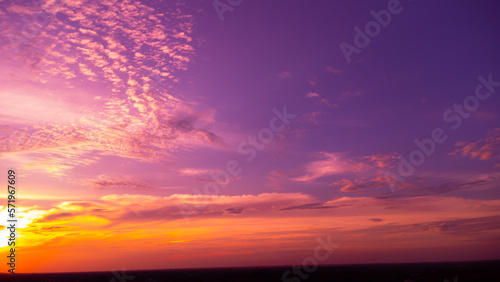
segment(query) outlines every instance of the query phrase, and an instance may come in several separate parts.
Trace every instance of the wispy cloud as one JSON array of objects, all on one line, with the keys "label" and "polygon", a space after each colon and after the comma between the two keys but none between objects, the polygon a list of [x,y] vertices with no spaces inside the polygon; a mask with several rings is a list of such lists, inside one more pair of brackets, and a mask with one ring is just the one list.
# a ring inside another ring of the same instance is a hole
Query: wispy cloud
[{"label": "wispy cloud", "polygon": [[312,92],[310,92],[306,94],[307,99],[308,98],[311,98],[320,97],[320,95],[316,93]]},{"label": "wispy cloud", "polygon": [[[500,128],[496,128],[488,132],[486,138],[479,140],[475,142],[466,142],[464,141],[456,143],[457,148],[455,152],[451,154],[460,155],[471,158],[475,159],[484,160],[496,159],[500,160]],[[498,167],[500,164],[497,164]]]},{"label": "wispy cloud", "polygon": [[99,190],[109,189],[112,188],[127,189],[142,190],[155,188],[157,187],[148,180],[138,179],[134,179],[133,177],[126,175],[111,175],[101,174],[95,179],[83,180],[82,183],[83,185],[90,186],[94,189]]},{"label": "wispy cloud", "polygon": [[325,66],[325,71],[333,73],[337,75],[339,75],[343,72],[331,66],[327,66],[326,68]]},{"label": "wispy cloud", "polygon": [[293,178],[293,180],[302,182],[306,182],[310,181],[326,176],[335,175],[344,173],[349,172],[359,172],[369,167],[367,163],[362,162],[358,162],[353,159],[347,157],[345,153],[321,152],[321,160],[314,161],[310,163],[305,166],[306,173],[302,176]]}]

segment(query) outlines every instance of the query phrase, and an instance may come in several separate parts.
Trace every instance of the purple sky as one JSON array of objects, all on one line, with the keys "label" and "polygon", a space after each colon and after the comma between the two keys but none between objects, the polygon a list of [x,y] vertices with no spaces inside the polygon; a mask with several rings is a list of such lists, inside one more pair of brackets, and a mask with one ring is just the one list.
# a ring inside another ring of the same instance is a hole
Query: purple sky
[{"label": "purple sky", "polygon": [[[499,191],[500,171],[500,52],[498,2],[494,1],[277,1],[243,1],[219,17],[212,1],[86,1],[0,1],[2,52],[0,56],[0,170],[16,168],[21,176],[27,256],[34,257],[57,240],[63,270],[107,270],[111,268],[155,268],[299,263],[314,247],[315,237],[329,234],[340,245],[339,255],[324,263],[394,262],[500,258]],[[371,12],[397,8],[388,24],[364,46],[347,58],[339,46],[342,42],[356,47],[356,32],[374,20]],[[248,136],[258,136],[283,109],[294,116],[250,162],[238,149],[249,150]],[[393,181],[399,176],[400,156],[408,160],[419,149],[414,140],[430,139],[436,129],[447,137],[428,155],[424,159],[404,181]],[[84,242],[96,232],[107,235],[103,240],[117,248],[109,252],[110,263],[99,265],[91,261]],[[220,185],[209,174],[224,174],[231,159],[243,169],[213,196],[203,193],[205,185]],[[135,266],[129,257],[140,244],[132,238],[148,238],[151,257],[161,259]],[[33,262],[24,271],[62,271],[55,266]],[[253,243],[240,250],[231,243],[231,235],[249,239]],[[87,260],[76,262],[63,255],[76,250]],[[465,103],[464,118],[453,108]],[[62,227],[61,231],[43,231],[48,225]],[[187,207],[192,213],[184,216],[178,207]],[[186,249],[193,253],[188,258],[179,254]],[[436,254],[437,245],[448,255]],[[166,235],[176,247],[165,244]],[[66,234],[81,234],[69,240]]]}]

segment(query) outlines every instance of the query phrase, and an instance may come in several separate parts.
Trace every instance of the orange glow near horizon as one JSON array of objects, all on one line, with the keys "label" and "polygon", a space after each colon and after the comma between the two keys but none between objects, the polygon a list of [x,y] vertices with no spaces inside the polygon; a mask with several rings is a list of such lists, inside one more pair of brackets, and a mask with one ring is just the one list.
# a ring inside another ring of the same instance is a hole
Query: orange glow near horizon
[{"label": "orange glow near horizon", "polygon": [[[399,258],[398,252],[405,253],[407,258],[403,262],[417,261],[435,248],[449,251],[441,256],[450,260],[460,259],[454,250],[460,244],[462,256],[484,250],[489,244],[472,238],[485,238],[498,236],[498,231],[493,231],[479,235],[457,234],[473,225],[467,218],[482,218],[485,224],[493,224],[498,221],[499,201],[466,200],[455,198],[444,199],[432,197],[415,198],[407,202],[411,207],[402,204],[389,210],[383,201],[366,198],[344,198],[329,202],[330,207],[339,206],[328,210],[281,210],[287,203],[273,201],[279,199],[260,194],[261,201],[247,198],[246,208],[254,211],[242,216],[227,215],[191,217],[188,224],[182,217],[175,219],[162,218],[161,212],[171,206],[172,197],[149,197],[149,202],[130,201],[142,195],[125,195],[116,203],[116,196],[111,195],[98,201],[61,202],[55,209],[42,210],[32,207],[19,212],[25,223],[20,229],[17,250],[19,254],[19,272],[104,271],[132,265],[134,269],[151,269],[236,266],[284,265],[298,263],[316,248],[318,237],[331,237],[331,243],[340,245],[326,263],[352,262],[387,262]],[[210,209],[224,209],[236,202],[242,204],[240,196],[222,198],[214,196]],[[461,222],[460,227],[445,221],[458,210],[467,210],[457,222]],[[267,201],[270,206],[264,208],[261,203]],[[8,248],[3,246],[1,252],[7,252]],[[425,203],[427,210],[419,209]],[[292,197],[308,197],[300,194]],[[375,256],[382,252],[386,256]]]}]

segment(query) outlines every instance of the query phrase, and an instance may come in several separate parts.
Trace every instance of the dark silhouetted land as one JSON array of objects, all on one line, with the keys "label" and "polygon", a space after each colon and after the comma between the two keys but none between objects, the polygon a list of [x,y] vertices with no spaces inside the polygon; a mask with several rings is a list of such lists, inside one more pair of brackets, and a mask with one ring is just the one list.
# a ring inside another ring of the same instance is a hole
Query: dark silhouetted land
[{"label": "dark silhouetted land", "polygon": [[[446,279],[451,282],[455,281],[462,282],[495,282],[500,281],[500,261],[488,261],[484,262],[459,262],[437,263],[388,264],[321,266],[315,271],[308,274],[307,279],[301,279],[297,276],[292,274],[287,277],[288,281],[293,282],[305,281],[309,282],[314,281],[340,281],[345,282],[354,281],[367,282],[371,281],[390,282],[403,282],[407,281],[420,282],[442,282]],[[117,277],[111,272],[63,273],[37,274],[0,274],[0,281],[23,281],[43,282],[56,281],[75,282],[102,281],[111,282],[170,281],[192,281],[215,282],[227,281],[244,282],[283,281],[282,276],[284,272],[292,268],[281,266],[279,267],[262,267],[203,269],[161,270],[133,271],[125,271],[127,277]]]}]

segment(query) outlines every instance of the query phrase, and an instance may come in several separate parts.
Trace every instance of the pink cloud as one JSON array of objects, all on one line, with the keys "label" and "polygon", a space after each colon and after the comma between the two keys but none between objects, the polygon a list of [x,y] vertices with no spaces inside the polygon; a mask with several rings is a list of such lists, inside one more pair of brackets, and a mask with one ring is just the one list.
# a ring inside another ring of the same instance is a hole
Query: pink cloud
[{"label": "pink cloud", "polygon": [[309,113],[303,114],[303,116],[306,120],[307,122],[312,123],[318,125],[319,123],[317,119],[317,117],[322,113],[320,112],[311,112],[313,113]]},{"label": "pink cloud", "polygon": [[333,68],[335,67],[328,66],[324,68],[326,69],[325,70],[328,72],[335,73],[333,74],[340,75],[342,72],[340,70]]},{"label": "pink cloud", "polygon": [[311,93],[307,93],[306,96],[307,98],[311,98],[320,97],[320,95],[316,93],[310,92]]},{"label": "pink cloud", "polygon": [[[368,189],[384,189],[389,188],[388,184],[391,179],[384,176],[380,175],[370,179],[368,179],[365,177],[353,180],[343,179],[339,181],[329,184],[332,185],[340,186],[340,192],[350,192],[363,190]],[[399,183],[399,182],[393,185],[397,185],[397,188],[405,188],[410,186],[410,184],[404,183]]]},{"label": "pink cloud", "polygon": [[325,105],[330,107],[333,106],[336,108],[339,108],[339,105],[338,104],[334,104],[332,105],[328,100],[323,98],[323,99],[320,100],[321,103]]},{"label": "pink cloud", "polygon": [[456,144],[457,148],[455,152],[451,154],[458,155],[467,156],[474,159],[484,160],[495,159],[500,159],[500,127],[492,130],[487,133],[487,137],[478,141],[474,142],[467,142],[463,141]]},{"label": "pink cloud", "polygon": [[306,174],[299,177],[293,178],[293,180],[302,182],[306,182],[314,180],[321,177],[339,174],[347,172],[358,172],[362,170],[367,166],[363,163],[357,163],[345,157],[345,154],[339,153],[333,153],[323,152],[321,154],[323,159],[309,163],[305,166]]},{"label": "pink cloud", "polygon": [[279,73],[278,72],[278,77],[282,79],[285,79],[291,77],[291,72],[287,71],[283,71]]},{"label": "pink cloud", "polygon": [[319,83],[317,82],[318,78],[316,77],[310,77],[312,78],[308,79],[308,83],[312,86],[316,85]]},{"label": "pink cloud", "polygon": [[[388,187],[388,183],[391,179],[384,175],[385,170],[397,164],[397,158],[396,154],[382,154],[354,157],[350,157],[345,153],[332,153],[324,152],[320,154],[322,159],[308,163],[304,168],[306,173],[301,176],[292,178],[292,180],[302,182],[310,182],[324,177],[341,175],[344,178],[329,185],[339,186],[340,191],[344,192],[361,191],[359,190],[386,188]],[[411,186],[411,184],[405,183],[399,183],[397,188],[402,189]]]}]

